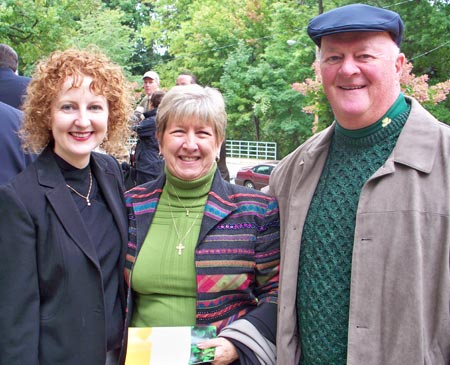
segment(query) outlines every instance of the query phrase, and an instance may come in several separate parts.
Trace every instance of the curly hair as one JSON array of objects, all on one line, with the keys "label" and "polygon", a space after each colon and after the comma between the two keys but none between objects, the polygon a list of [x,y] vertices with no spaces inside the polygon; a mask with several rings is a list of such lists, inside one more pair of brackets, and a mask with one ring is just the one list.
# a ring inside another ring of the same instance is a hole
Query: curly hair
[{"label": "curly hair", "polygon": [[95,49],[68,49],[64,51],[56,51],[50,54],[48,58],[38,63],[27,90],[27,95],[23,104],[24,118],[20,134],[25,148],[39,154],[53,139],[52,133],[50,129],[51,123],[51,112],[52,104],[63,87],[64,83],[68,77],[73,77],[73,87],[80,87],[84,76],[92,77],[93,81],[90,87],[93,93],[104,96],[107,100],[109,111],[107,137],[100,146],[104,151],[115,156],[123,154],[127,138],[130,134],[128,120],[132,110],[132,99],[131,88],[119,66],[115,64],[105,55]]}]

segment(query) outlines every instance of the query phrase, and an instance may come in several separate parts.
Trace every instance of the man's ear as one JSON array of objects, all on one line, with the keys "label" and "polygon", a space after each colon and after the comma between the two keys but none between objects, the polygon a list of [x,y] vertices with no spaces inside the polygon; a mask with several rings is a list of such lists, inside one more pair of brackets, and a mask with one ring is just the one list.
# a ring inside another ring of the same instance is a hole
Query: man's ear
[{"label": "man's ear", "polygon": [[406,61],[406,57],[404,53],[399,53],[397,56],[395,64],[397,74],[401,75],[402,72]]}]

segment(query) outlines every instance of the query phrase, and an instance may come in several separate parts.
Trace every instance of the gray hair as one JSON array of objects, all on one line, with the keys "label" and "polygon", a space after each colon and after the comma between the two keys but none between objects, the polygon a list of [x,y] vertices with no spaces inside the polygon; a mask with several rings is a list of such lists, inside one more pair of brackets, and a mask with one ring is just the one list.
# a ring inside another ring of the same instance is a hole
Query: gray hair
[{"label": "gray hair", "polygon": [[189,85],[175,86],[166,93],[159,106],[156,118],[156,126],[158,138],[161,140],[169,122],[173,120],[182,121],[193,118],[197,121],[212,126],[215,132],[217,139],[221,142],[225,137],[225,132],[227,120],[227,116],[225,110],[225,103],[222,95],[217,89],[209,87],[203,87],[197,84],[191,84]]}]

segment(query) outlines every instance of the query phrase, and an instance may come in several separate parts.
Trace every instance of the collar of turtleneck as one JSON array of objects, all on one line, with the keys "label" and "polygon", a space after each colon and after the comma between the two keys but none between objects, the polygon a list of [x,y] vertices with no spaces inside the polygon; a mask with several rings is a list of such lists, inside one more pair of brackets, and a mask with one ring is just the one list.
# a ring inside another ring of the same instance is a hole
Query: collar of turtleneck
[{"label": "collar of turtleneck", "polygon": [[210,171],[204,176],[203,176],[198,179],[189,181],[180,179],[171,174],[165,166],[166,181],[165,188],[169,194],[169,199],[177,199],[178,196],[181,199],[189,200],[189,203],[195,203],[192,200],[202,199],[207,195],[210,189],[214,176],[215,172],[217,168],[217,165],[214,161],[214,164]]},{"label": "collar of turtleneck", "polygon": [[399,97],[389,109],[379,120],[372,124],[364,128],[353,130],[347,129],[341,126],[337,120],[336,123],[336,132],[351,138],[363,138],[374,134],[386,127],[394,120],[400,115],[408,110],[410,106],[407,103],[403,94],[404,93],[400,93]]}]

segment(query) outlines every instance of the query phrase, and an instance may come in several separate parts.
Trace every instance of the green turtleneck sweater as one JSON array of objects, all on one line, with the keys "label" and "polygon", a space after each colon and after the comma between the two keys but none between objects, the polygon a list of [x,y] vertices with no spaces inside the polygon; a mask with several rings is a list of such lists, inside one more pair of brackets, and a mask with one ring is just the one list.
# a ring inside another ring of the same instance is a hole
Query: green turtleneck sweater
[{"label": "green turtleneck sweater", "polygon": [[[176,178],[166,170],[166,181],[154,217],[134,266],[131,279],[134,302],[134,308],[131,325],[135,327],[176,326],[193,326],[196,322],[196,276],[194,256],[208,193],[210,189],[217,165],[207,175],[193,181],[186,181]],[[180,242],[184,248],[178,249]]]},{"label": "green turtleneck sweater", "polygon": [[381,120],[365,128],[357,130],[346,130],[337,123],[330,147],[326,163],[312,199],[304,227],[301,244],[297,298],[298,321],[302,351],[300,365],[333,365],[346,364],[349,310],[351,267],[356,215],[359,198],[362,187],[372,174],[382,166],[392,151],[409,114],[410,106],[406,103],[405,96],[401,95]]}]

